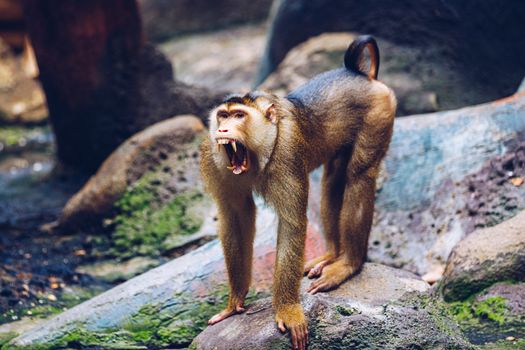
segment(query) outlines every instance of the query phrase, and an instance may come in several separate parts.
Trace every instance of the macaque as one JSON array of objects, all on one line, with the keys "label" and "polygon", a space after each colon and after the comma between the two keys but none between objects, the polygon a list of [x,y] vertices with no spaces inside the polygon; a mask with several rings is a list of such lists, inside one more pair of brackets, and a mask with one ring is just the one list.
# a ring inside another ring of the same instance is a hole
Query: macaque
[{"label": "macaque", "polygon": [[[375,187],[381,161],[387,151],[392,133],[396,107],[396,100],[392,90],[377,80],[379,57],[377,44],[371,36],[359,36],[349,47],[344,58],[344,67],[320,74],[284,98],[260,91],[228,96],[221,105],[211,111],[209,122],[209,137],[202,145],[201,171],[206,187],[218,206],[218,232],[222,243],[230,286],[229,300],[226,309],[211,318],[208,324],[214,324],[234,314],[243,312],[245,297],[250,286],[256,211],[252,192],[260,194],[265,201],[274,208],[278,218],[278,234],[273,293],[276,326],[284,333],[289,329],[294,349],[305,349],[308,340],[307,321],[302,309],[299,296],[300,282],[303,274],[315,279],[307,290],[312,294],[335,288],[358,272],[365,261],[374,208]],[[309,172],[324,164],[322,184],[321,211],[327,250],[325,254],[306,263],[304,255],[309,184]],[[364,48],[370,52],[370,66],[367,74],[361,65]]]}]

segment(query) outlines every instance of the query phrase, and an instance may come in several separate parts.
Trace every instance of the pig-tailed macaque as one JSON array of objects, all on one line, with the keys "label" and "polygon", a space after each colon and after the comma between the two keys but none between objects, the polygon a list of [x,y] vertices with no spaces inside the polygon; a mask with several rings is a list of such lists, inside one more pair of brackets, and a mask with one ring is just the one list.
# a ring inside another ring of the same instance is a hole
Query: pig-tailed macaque
[{"label": "pig-tailed macaque", "polygon": [[[201,170],[207,189],[218,205],[218,230],[224,252],[230,286],[229,302],[226,309],[211,318],[208,324],[214,324],[234,314],[244,312],[244,301],[250,285],[256,210],[252,193],[257,192],[274,208],[278,217],[278,233],[273,295],[276,325],[283,332],[289,329],[294,349],[305,349],[308,337],[307,322],[300,303],[299,290],[303,274],[315,279],[307,291],[315,293],[335,288],[360,270],[366,258],[368,239],[373,217],[375,188],[381,160],[387,151],[392,133],[396,107],[396,100],[392,91],[376,79],[379,65],[379,55],[376,41],[371,36],[359,36],[349,47],[344,58],[344,67],[320,74],[285,97],[262,92],[251,92],[244,95],[232,95],[211,112],[209,122],[210,137],[203,143]],[[325,254],[305,263],[304,258],[309,182],[309,172],[324,164],[322,184],[321,211],[327,250]],[[366,47],[370,54],[370,66],[367,73],[361,68],[362,54]]]}]

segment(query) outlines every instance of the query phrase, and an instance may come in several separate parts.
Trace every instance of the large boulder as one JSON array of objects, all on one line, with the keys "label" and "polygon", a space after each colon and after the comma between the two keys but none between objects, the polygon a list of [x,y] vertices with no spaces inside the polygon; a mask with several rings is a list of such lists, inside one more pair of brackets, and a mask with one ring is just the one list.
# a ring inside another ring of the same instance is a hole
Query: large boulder
[{"label": "large boulder", "polygon": [[525,187],[522,183],[525,166],[525,93],[517,93],[511,97],[490,103],[457,110],[397,119],[391,146],[384,165],[384,175],[376,197],[376,214],[369,247],[369,258],[373,261],[400,267],[422,274],[444,265],[453,247],[464,237],[478,228],[494,225],[515,215],[521,209],[525,208]]},{"label": "large boulder", "polygon": [[[311,37],[327,32],[351,31],[370,34],[398,45],[415,54],[413,58],[407,61],[403,71],[412,73],[413,79],[422,74],[434,77],[421,90],[436,91],[442,108],[449,109],[489,101],[513,94],[525,73],[525,38],[522,34],[524,26],[525,3],[518,1],[507,2],[505,7],[497,0],[479,2],[475,0],[456,2],[446,2],[435,0],[393,2],[388,0],[381,0],[365,2],[354,0],[275,0],[270,22],[270,30],[257,81],[258,85],[274,70],[292,48]],[[386,57],[391,54],[383,49],[382,55]]]},{"label": "large boulder", "polygon": [[[393,89],[396,95],[398,102],[397,116],[421,113],[435,112],[445,106],[445,108],[450,106],[448,86],[438,86],[444,83],[444,76],[450,73],[440,65],[434,65],[432,70],[417,61],[422,51],[417,48],[408,49],[386,40],[378,39],[381,55],[381,59],[379,79]],[[267,90],[282,94],[288,93],[303,84],[316,75],[327,70],[341,67],[344,55],[350,43],[355,39],[356,35],[349,33],[326,33],[309,39],[295,47],[290,51],[272,74],[258,88],[262,90]],[[437,76],[443,81],[438,81]]]},{"label": "large boulder", "polygon": [[176,1],[156,0],[140,0],[139,2],[146,33],[151,40],[157,41],[161,41],[175,35],[188,32],[207,31],[223,27],[234,24],[265,20],[270,10],[271,0],[264,0],[248,2],[240,0],[221,0],[212,2],[204,0],[180,0]]},{"label": "large boulder", "polygon": [[463,300],[499,281],[525,281],[525,210],[513,218],[495,226],[474,232],[458,243],[450,255],[440,287],[445,299],[450,301]]},{"label": "large boulder", "polygon": [[[306,293],[307,280],[303,281],[302,288],[305,311],[309,319],[309,338],[308,349],[410,349],[474,349],[463,337],[452,319],[447,318],[442,304],[436,300],[431,300],[428,294],[428,285],[416,276],[405,271],[370,263],[365,265],[360,274],[334,291],[312,295]],[[275,324],[271,298],[266,298],[249,306],[246,313],[230,318],[206,329],[193,342],[191,348],[200,350],[289,349],[289,339],[281,334]]]},{"label": "large boulder", "polygon": [[164,185],[165,196],[169,193],[179,193],[189,189],[203,190],[198,171],[199,145],[206,133],[204,125],[197,117],[188,115],[174,117],[155,124],[129,138],[106,159],[99,169],[78,192],[67,202],[57,222],[53,226],[58,225],[61,229],[90,224],[110,215],[114,207],[115,202],[123,195],[128,187],[148,173],[156,172],[155,178]]}]

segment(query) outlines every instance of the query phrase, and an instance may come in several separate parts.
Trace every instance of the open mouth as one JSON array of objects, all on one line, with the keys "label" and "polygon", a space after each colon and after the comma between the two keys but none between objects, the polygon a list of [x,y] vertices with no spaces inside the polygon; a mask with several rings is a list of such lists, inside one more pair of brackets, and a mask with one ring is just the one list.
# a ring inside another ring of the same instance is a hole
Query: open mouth
[{"label": "open mouth", "polygon": [[224,147],[229,158],[230,164],[227,168],[237,175],[247,171],[249,169],[248,158],[248,152],[246,147],[240,142],[236,140],[227,138],[216,138],[218,150],[220,150],[221,145]]}]

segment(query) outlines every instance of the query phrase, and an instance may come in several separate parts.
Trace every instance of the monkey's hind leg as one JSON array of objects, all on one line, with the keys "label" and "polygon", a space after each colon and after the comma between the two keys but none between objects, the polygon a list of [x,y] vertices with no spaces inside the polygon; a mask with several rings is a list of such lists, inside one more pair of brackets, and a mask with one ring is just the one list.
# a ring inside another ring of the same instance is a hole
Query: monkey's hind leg
[{"label": "monkey's hind leg", "polygon": [[338,257],[336,261],[324,268],[320,278],[312,283],[308,291],[314,294],[317,292],[330,290],[336,288],[346,280],[359,271],[366,258],[368,242],[368,238],[372,223],[374,208],[375,178],[376,168],[370,168],[366,173],[359,176],[350,178],[344,191],[343,203],[339,223],[339,227],[341,234],[341,243],[342,254]]},{"label": "monkey's hind leg", "polygon": [[310,278],[315,278],[320,276],[324,268],[335,261],[340,253],[340,243],[339,220],[343,199],[343,191],[345,183],[346,171],[350,155],[349,150],[343,150],[324,165],[324,169],[322,181],[321,208],[321,217],[327,249],[326,253],[305,263],[304,273]]}]

